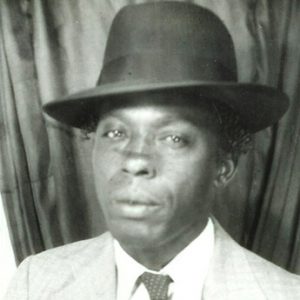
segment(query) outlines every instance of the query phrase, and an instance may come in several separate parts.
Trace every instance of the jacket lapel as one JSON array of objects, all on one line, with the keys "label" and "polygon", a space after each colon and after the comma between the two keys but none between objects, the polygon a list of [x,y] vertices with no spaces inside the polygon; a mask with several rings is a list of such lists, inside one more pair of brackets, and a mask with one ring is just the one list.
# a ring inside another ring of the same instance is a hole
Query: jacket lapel
[{"label": "jacket lapel", "polygon": [[109,300],[115,299],[116,289],[116,275],[112,237],[107,233],[100,238],[96,238],[93,245],[88,247],[88,251],[83,251],[82,255],[84,259],[80,261],[80,258],[70,262],[73,275],[73,280],[62,290],[57,293],[50,299],[63,299],[90,300],[94,299]]},{"label": "jacket lapel", "polygon": [[210,269],[204,286],[203,295],[203,300],[220,299],[228,299],[232,300],[236,299],[251,300],[267,299],[254,276],[253,272],[246,257],[246,251],[234,241],[232,239],[222,228],[215,219],[213,219],[215,228],[215,242],[214,253]]}]

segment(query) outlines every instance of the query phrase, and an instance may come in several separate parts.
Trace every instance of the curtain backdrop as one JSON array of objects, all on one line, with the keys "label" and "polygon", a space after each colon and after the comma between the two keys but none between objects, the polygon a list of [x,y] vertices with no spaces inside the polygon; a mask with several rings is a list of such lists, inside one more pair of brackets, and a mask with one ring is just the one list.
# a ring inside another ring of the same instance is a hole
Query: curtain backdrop
[{"label": "curtain backdrop", "polygon": [[[95,193],[90,160],[93,140],[85,138],[79,130],[71,129],[42,114],[41,106],[51,100],[73,92],[94,86],[100,72],[105,44],[110,24],[117,11],[126,4],[146,1],[118,0],[3,0],[0,4],[0,136],[1,140],[0,175],[1,192],[9,221],[11,235],[17,262],[21,261],[27,256],[55,246],[98,235],[106,229]],[[300,110],[299,90],[300,52],[300,0],[197,0],[189,1],[205,6],[220,16],[232,34],[236,50],[240,81],[267,84],[283,89],[291,98],[291,107],[279,124],[256,135],[253,150],[241,159],[237,176],[231,186],[219,194],[214,206],[215,215],[236,240],[250,249],[287,269],[300,274],[300,184],[300,121],[298,117]]]}]

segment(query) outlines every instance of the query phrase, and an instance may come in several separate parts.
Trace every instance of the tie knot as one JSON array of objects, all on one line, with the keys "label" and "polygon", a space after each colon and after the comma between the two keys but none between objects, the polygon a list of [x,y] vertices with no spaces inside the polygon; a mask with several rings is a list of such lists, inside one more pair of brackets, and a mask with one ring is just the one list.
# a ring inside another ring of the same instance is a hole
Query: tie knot
[{"label": "tie knot", "polygon": [[168,289],[169,285],[172,281],[173,280],[169,276],[165,275],[161,275],[147,272],[145,272],[139,277],[139,281],[143,283],[145,286],[149,294],[151,300],[167,300],[168,298]]}]

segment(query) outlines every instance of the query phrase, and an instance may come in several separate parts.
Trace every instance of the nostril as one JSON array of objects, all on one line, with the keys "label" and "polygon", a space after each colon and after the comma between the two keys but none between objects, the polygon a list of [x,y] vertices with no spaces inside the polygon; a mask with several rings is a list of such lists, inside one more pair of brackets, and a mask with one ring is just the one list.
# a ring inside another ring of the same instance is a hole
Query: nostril
[{"label": "nostril", "polygon": [[124,167],[126,168],[122,168],[122,171],[125,173],[129,173],[136,176],[144,176],[149,174],[150,173],[149,170],[145,169],[136,169],[128,168]]},{"label": "nostril", "polygon": [[139,170],[138,173],[137,171],[135,175],[140,176],[142,176],[149,175],[149,171],[145,169],[146,170]]}]

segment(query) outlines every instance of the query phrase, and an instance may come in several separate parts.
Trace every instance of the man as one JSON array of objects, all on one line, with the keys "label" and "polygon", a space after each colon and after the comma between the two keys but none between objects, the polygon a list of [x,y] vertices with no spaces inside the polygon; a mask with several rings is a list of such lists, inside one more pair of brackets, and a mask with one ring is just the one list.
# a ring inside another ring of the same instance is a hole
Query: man
[{"label": "man", "polygon": [[96,238],[57,248],[29,258],[22,263],[6,299],[152,299],[300,299],[300,281],[298,276],[289,273],[242,248],[231,239],[210,214],[210,207],[217,191],[228,185],[235,174],[239,155],[249,147],[252,134],[277,122],[286,109],[288,101],[285,95],[269,87],[237,83],[236,61],[231,38],[221,21],[210,11],[192,4],[176,2],[159,2],[127,6],[117,14],[110,31],[102,70],[97,87],[45,105],[45,111],[51,116],[71,126],[94,132],[93,167],[97,194],[110,232]]}]

